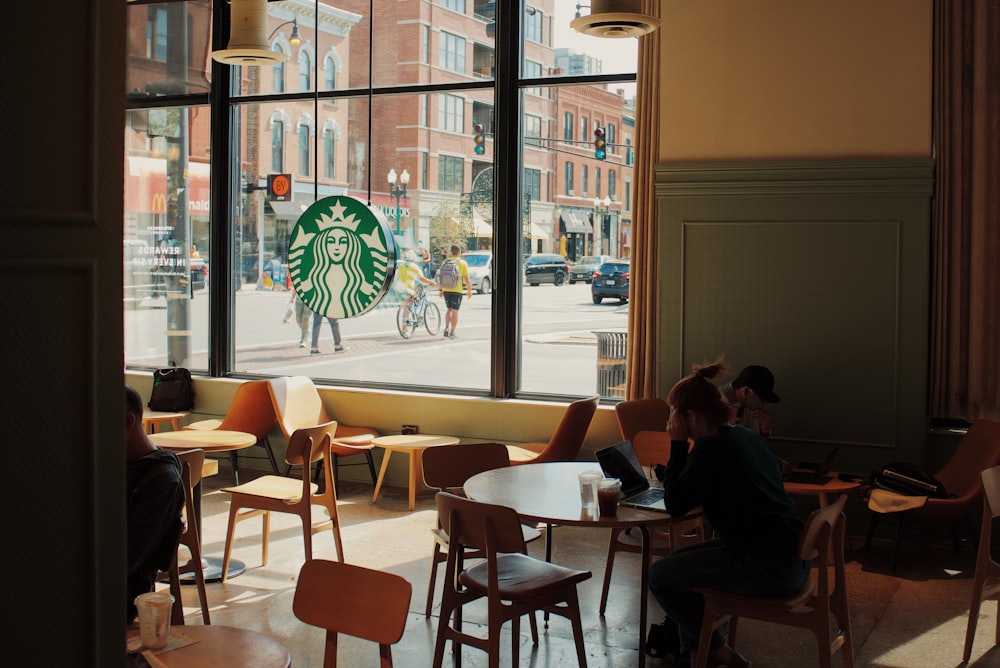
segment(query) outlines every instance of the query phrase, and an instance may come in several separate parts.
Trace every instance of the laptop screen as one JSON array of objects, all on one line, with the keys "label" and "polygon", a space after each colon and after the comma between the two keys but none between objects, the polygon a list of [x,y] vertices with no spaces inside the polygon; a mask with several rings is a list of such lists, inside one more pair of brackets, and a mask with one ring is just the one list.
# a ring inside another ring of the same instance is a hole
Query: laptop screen
[{"label": "laptop screen", "polygon": [[622,441],[597,451],[596,456],[605,476],[620,479],[622,484],[622,495],[627,497],[649,488],[649,482],[630,441]]}]

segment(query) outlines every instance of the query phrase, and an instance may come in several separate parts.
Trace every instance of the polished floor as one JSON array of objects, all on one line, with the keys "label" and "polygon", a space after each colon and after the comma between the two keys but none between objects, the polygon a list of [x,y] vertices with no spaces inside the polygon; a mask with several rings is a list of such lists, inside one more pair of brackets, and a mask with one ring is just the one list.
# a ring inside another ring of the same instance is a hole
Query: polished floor
[{"label": "polished floor", "polygon": [[[960,666],[971,590],[974,553],[968,545],[957,555],[949,544],[914,537],[901,557],[898,573],[888,573],[889,546],[883,542],[849,554],[848,577],[856,665],[886,668],[935,668]],[[424,617],[432,542],[430,532],[435,520],[433,496],[428,492],[418,497],[416,510],[408,512],[406,489],[385,487],[376,505],[371,502],[372,485],[347,482],[341,484],[339,506],[347,561],[396,573],[413,583],[411,611],[403,638],[393,649],[394,664],[403,668],[431,666],[438,616]],[[246,571],[237,577],[208,586],[212,623],[253,629],[275,635],[290,648],[295,668],[314,668],[322,665],[323,632],[298,621],[291,611],[297,573],[304,560],[300,525],[293,516],[273,515],[269,564],[261,565],[260,519],[239,523],[233,557],[246,563]],[[558,527],[554,529],[554,561],[593,571],[594,577],[579,586],[588,666],[637,666],[638,556],[620,553],[615,566],[609,608],[602,618],[598,609],[608,536],[605,530]],[[820,665],[811,633],[747,620],[741,624],[738,648],[760,668],[799,668]],[[520,640],[521,666],[558,667],[576,665],[575,652],[568,622],[555,616],[534,648],[525,623]],[[223,464],[219,475],[205,479],[203,500],[205,556],[222,556],[228,513],[228,495],[219,489],[230,483],[229,469]],[[992,649],[998,604],[988,601],[983,607],[970,667],[1000,666],[1000,649]],[[379,665],[376,645],[342,636],[338,665],[352,667]],[[201,624],[195,587],[184,586],[186,623]],[[316,558],[336,559],[331,532],[315,535]],[[465,667],[487,666],[486,655],[467,646],[462,654]],[[473,606],[465,616],[466,627],[475,629],[485,610]],[[544,538],[529,545],[531,554],[542,556]],[[650,600],[650,621],[662,618],[654,600]],[[672,663],[649,658],[646,666],[668,666]],[[333,593],[329,605],[351,605],[350,601],[340,601]],[[856,537],[864,529],[848,525]],[[509,627],[505,627],[504,640],[509,648]],[[450,648],[444,661],[451,665]],[[509,665],[509,654],[500,665]],[[838,656],[832,665],[843,665]]]}]

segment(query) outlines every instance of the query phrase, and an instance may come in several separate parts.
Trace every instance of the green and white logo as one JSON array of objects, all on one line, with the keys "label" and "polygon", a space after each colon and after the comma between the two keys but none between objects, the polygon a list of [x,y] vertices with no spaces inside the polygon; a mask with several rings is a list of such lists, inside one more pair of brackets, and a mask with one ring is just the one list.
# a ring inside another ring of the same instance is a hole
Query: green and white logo
[{"label": "green and white logo", "polygon": [[396,243],[384,214],[353,197],[333,196],[316,201],[300,216],[292,232],[289,250],[289,268],[292,284],[306,306],[325,317],[348,318],[360,315],[375,307],[386,295],[394,277],[397,255]]}]

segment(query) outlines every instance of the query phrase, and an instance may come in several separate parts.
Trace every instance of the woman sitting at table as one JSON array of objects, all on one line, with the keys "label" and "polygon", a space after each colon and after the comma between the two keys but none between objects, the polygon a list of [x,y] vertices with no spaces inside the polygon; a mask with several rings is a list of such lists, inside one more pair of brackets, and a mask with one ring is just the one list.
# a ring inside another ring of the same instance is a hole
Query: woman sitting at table
[{"label": "woman sitting at table", "polygon": [[[711,380],[726,369],[721,358],[713,364],[693,367],[693,373],[676,383],[666,399],[671,411],[667,427],[671,440],[671,452],[664,479],[666,508],[673,516],[681,516],[700,506],[716,534],[714,539],[681,548],[650,566],[649,588],[666,613],[678,625],[682,650],[690,650],[693,666],[696,651],[710,651],[708,665],[741,668],[751,663],[732,649],[718,629],[713,635],[710,648],[698,648],[705,597],[693,591],[698,586],[757,596],[785,596],[797,590],[809,575],[809,564],[795,555],[804,526],[783,486],[780,462],[757,434],[743,426],[729,424],[731,409]],[[689,454],[688,438],[695,442]]]}]

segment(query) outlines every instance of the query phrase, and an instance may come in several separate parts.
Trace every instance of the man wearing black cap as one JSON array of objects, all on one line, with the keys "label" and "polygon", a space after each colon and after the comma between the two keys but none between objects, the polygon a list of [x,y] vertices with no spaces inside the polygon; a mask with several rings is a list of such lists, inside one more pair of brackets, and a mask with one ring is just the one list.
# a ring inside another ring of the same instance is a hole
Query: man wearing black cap
[{"label": "man wearing black cap", "polygon": [[769,436],[771,431],[771,416],[763,406],[768,403],[775,404],[781,402],[774,390],[774,377],[772,372],[764,366],[752,365],[742,369],[736,378],[721,387],[722,394],[735,411],[735,423],[748,427],[765,438]]}]

